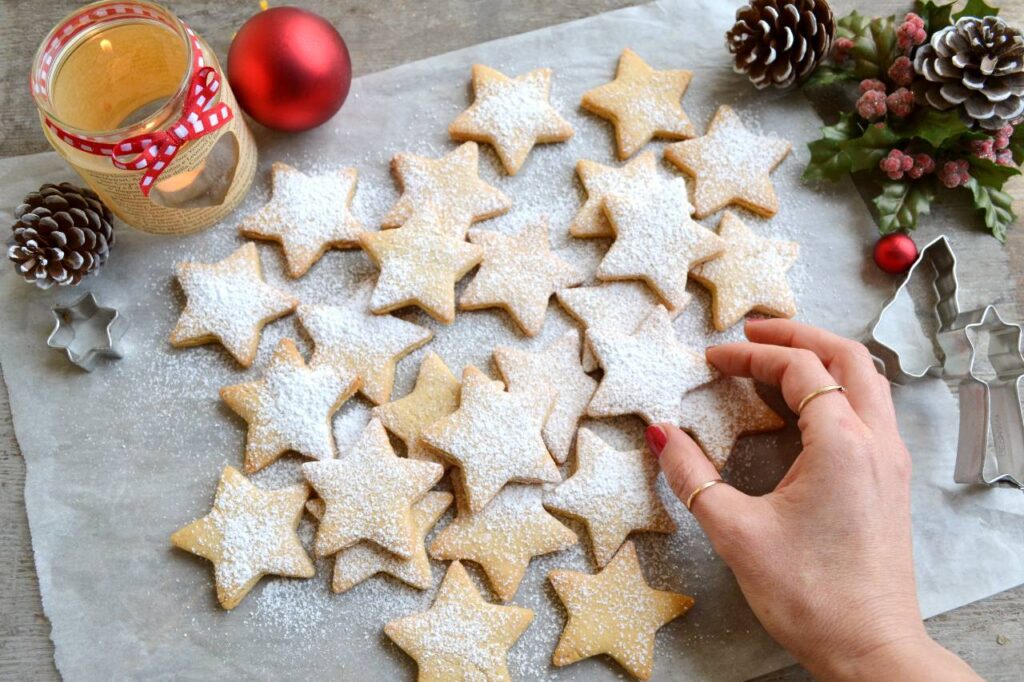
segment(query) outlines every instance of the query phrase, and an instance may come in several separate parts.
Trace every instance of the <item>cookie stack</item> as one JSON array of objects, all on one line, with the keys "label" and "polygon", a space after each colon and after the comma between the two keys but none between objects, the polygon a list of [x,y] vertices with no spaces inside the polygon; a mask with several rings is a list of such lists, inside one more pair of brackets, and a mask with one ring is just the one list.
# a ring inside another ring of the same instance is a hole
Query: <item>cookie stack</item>
[{"label": "cookie stack", "polygon": [[[616,450],[580,421],[629,415],[686,428],[721,470],[740,435],[780,429],[783,421],[760,399],[751,380],[720,376],[701,353],[680,342],[672,323],[691,300],[686,288],[690,276],[711,290],[714,328],[727,329],[751,312],[792,317],[797,309],[785,274],[796,260],[798,245],[759,237],[736,214],[725,211],[716,234],[697,221],[733,204],[768,218],[779,208],[769,175],[790,150],[787,142],[751,133],[729,107],[721,106],[701,138],[680,104],[693,74],[655,70],[629,49],[622,53],[614,80],[583,94],[581,106],[614,124],[619,168],[581,159],[575,169],[588,196],[567,230],[575,238],[613,240],[587,287],[588,274],[551,251],[548,224],[527,224],[516,235],[472,226],[510,210],[513,200],[478,176],[478,143],[489,144],[510,176],[522,171],[534,144],[568,141],[574,131],[549,102],[552,72],[542,68],[514,78],[482,65],[472,67],[473,103],[448,128],[461,145],[439,159],[398,153],[391,168],[402,194],[376,231],[367,231],[350,212],[358,176],[355,168],[311,175],[275,162],[271,200],[240,223],[242,236],[279,242],[291,278],[301,277],[331,248],[362,248],[380,271],[376,281],[339,306],[298,300],[262,279],[258,252],[250,241],[220,263],[182,263],[177,273],[188,302],[170,338],[177,347],[219,341],[244,368],[254,363],[263,325],[294,311],[314,345],[308,364],[292,341],[282,340],[257,380],[222,388],[221,398],[248,423],[243,469],[247,475],[263,470],[287,452],[302,455],[305,483],[274,490],[260,489],[232,466],[223,471],[211,512],[172,535],[172,544],[213,561],[218,599],[227,610],[236,606],[264,575],[311,577],[315,567],[296,530],[304,512],[318,522],[311,552],[318,558],[333,557],[332,590],[340,593],[381,572],[420,590],[432,588],[431,558],[452,562],[430,609],[386,624],[384,632],[419,663],[421,679],[507,678],[506,653],[533,620],[532,610],[510,605],[533,557],[568,549],[579,539],[557,516],[574,518],[586,528],[597,573],[555,570],[548,577],[569,618],[552,659],[559,667],[604,652],[642,680],[652,674],[654,633],[694,605],[691,597],[649,587],[629,537],[635,532],[672,533],[677,529],[657,493],[658,464],[647,452]],[[584,329],[569,331],[540,350],[495,347],[493,356],[501,381],[470,365],[457,376],[435,352],[424,355],[411,393],[392,399],[397,362],[431,341],[432,331],[389,314],[413,305],[445,325],[460,311],[501,308],[526,337],[541,333],[552,296]],[[339,454],[330,429],[333,416],[356,392],[375,405],[371,419],[354,443]],[[666,147],[665,158],[692,180],[693,202],[684,177],[667,177],[646,145],[655,137],[680,140]],[[499,605],[484,600],[468,577],[461,561],[479,564]],[[432,530],[454,501],[455,517],[436,533]],[[476,268],[475,274],[456,302],[456,284]],[[394,452],[388,431],[404,443],[404,457]],[[563,480],[562,466],[572,459],[572,474]]]}]

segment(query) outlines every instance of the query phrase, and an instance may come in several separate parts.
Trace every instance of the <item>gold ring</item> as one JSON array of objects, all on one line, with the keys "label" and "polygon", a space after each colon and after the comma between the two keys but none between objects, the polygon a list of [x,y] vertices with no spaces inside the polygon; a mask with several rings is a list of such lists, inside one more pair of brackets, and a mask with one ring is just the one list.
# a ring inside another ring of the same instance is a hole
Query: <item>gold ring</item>
[{"label": "gold ring", "polygon": [[809,402],[822,395],[833,392],[838,392],[842,393],[847,390],[844,386],[836,384],[837,385],[829,385],[816,389],[804,397],[800,402],[795,413],[799,416]]},{"label": "gold ring", "polygon": [[695,499],[700,493],[709,488],[724,482],[721,478],[708,481],[698,486],[688,497],[685,504],[688,510],[692,510],[692,505]]}]

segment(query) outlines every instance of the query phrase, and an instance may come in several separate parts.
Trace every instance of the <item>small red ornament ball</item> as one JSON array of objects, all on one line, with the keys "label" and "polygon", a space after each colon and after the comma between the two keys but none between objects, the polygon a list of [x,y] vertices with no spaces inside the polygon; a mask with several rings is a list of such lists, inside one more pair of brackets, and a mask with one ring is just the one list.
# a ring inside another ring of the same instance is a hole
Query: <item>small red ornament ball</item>
[{"label": "small red ornament ball", "polygon": [[916,245],[910,237],[902,233],[894,233],[880,238],[876,243],[873,253],[874,260],[880,269],[890,274],[901,274],[906,272],[916,260],[918,256],[918,250]]},{"label": "small red ornament ball", "polygon": [[252,17],[240,28],[229,49],[227,63],[228,81],[241,108],[256,121],[270,128],[291,132],[303,131],[324,123],[338,111],[346,99],[351,83],[351,63],[346,44],[336,29],[325,19],[311,12],[293,7],[277,7],[260,12]]}]

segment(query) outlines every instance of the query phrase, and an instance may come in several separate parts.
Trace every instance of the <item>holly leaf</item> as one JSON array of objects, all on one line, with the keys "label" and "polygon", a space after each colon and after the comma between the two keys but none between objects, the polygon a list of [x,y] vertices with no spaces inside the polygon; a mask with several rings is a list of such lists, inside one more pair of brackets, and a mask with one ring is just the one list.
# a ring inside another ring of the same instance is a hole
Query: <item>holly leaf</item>
[{"label": "holly leaf", "polygon": [[858,79],[884,77],[895,56],[897,45],[893,17],[878,17],[870,20],[861,35],[853,39],[854,45],[850,52],[854,62],[854,73]]},{"label": "holly leaf", "polygon": [[1005,166],[987,159],[972,156],[968,158],[970,165],[970,175],[983,185],[1001,190],[1006,181],[1011,177],[1021,174],[1021,170],[1014,166]]},{"label": "holly leaf", "polygon": [[981,184],[976,178],[972,177],[965,186],[972,192],[975,208],[983,214],[985,224],[994,237],[1002,243],[1005,243],[1008,228],[1016,218],[1012,210],[1012,196],[998,189]]},{"label": "holly leaf", "polygon": [[859,130],[852,113],[841,113],[838,122],[831,126],[825,126],[821,128],[822,138],[808,143],[811,158],[803,174],[803,180],[826,180],[834,182],[850,172],[851,164],[850,158],[841,148],[842,143],[859,134]]},{"label": "holly leaf", "polygon": [[855,172],[875,168],[881,160],[893,147],[900,139],[888,125],[869,125],[862,136],[850,139],[840,143],[840,148],[850,158],[850,171]]},{"label": "holly leaf", "polygon": [[867,31],[872,18],[859,14],[855,9],[847,15],[839,19],[836,24],[837,28],[836,33],[837,37],[844,37],[853,40],[863,36]]},{"label": "holly leaf", "polygon": [[998,8],[989,5],[983,0],[968,0],[962,10],[953,15],[953,21],[959,20],[962,17],[967,16],[981,18],[988,16],[997,16],[999,11]]},{"label": "holly leaf", "polygon": [[814,71],[800,83],[800,88],[817,88],[843,82],[857,80],[856,76],[849,70],[835,66],[823,64],[814,69]]},{"label": "holly leaf", "polygon": [[883,183],[883,192],[872,201],[878,212],[878,225],[881,234],[889,234],[899,231],[908,231],[916,228],[918,216],[930,213],[930,204],[934,196],[934,188],[931,182],[922,180],[915,182],[893,181]]},{"label": "holly leaf", "polygon": [[895,129],[902,139],[918,138],[927,142],[937,149],[947,144],[958,141],[961,136],[972,133],[956,110],[941,111],[928,107],[921,107]]},{"label": "holly leaf", "polygon": [[914,4],[914,12],[924,19],[926,32],[930,35],[936,31],[951,24],[951,14],[954,2],[942,5],[938,4],[929,0],[916,0]]},{"label": "holly leaf", "polygon": [[1019,125],[1015,127],[1010,139],[1009,149],[1010,149],[1014,160],[1018,165],[1024,162],[1024,125]]}]

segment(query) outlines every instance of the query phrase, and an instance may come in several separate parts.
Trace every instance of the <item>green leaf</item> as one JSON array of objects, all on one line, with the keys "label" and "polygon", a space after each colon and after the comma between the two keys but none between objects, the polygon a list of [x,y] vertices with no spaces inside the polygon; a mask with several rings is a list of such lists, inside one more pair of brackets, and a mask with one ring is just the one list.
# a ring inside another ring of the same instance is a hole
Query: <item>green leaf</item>
[{"label": "green leaf", "polygon": [[894,127],[896,133],[903,139],[917,138],[927,142],[937,149],[946,145],[957,141],[963,135],[971,132],[956,110],[952,109],[944,112],[928,107],[920,107],[907,120]]},{"label": "green leaf", "polygon": [[850,171],[854,172],[876,168],[881,160],[893,147],[900,138],[886,125],[880,126],[873,124],[868,126],[863,135],[840,143],[840,148],[851,159]]},{"label": "green leaf", "polygon": [[800,83],[800,88],[816,88],[853,80],[857,80],[856,76],[849,70],[835,66],[822,64],[818,66],[811,74]]},{"label": "green leaf", "polygon": [[1022,173],[1016,166],[1004,166],[987,159],[972,156],[968,158],[970,165],[970,175],[982,185],[1000,190],[1009,178]]},{"label": "green leaf", "polygon": [[1024,125],[1019,125],[1015,127],[1010,139],[1009,150],[1010,148],[1014,160],[1018,165],[1024,162]]},{"label": "green leaf", "polygon": [[826,180],[834,182],[850,172],[851,162],[849,156],[841,149],[841,144],[860,133],[852,113],[842,113],[839,120],[835,125],[821,127],[822,138],[808,143],[811,158],[803,174],[803,180]]},{"label": "green leaf", "polygon": [[953,15],[953,22],[965,16],[981,18],[988,16],[997,16],[999,11],[998,8],[989,5],[983,0],[967,0],[963,9]]},{"label": "green leaf", "polygon": [[977,179],[972,177],[965,186],[972,192],[975,208],[982,212],[986,226],[995,238],[1001,242],[1005,242],[1008,228],[1016,218],[1012,210],[1012,196],[998,189],[981,184]]},{"label": "green leaf", "polygon": [[951,24],[951,14],[954,2],[942,5],[938,4],[929,0],[916,0],[914,4],[914,12],[923,18],[925,25],[925,29],[929,36],[936,31]]},{"label": "green leaf", "polygon": [[883,77],[896,55],[897,47],[893,17],[868,18],[853,11],[837,22],[837,36],[851,39],[855,43],[850,52],[854,62],[853,74],[858,79]]},{"label": "green leaf", "polygon": [[934,188],[931,182],[926,180],[920,180],[915,182],[891,181],[884,183],[882,193],[873,200],[878,213],[879,232],[883,234],[916,229],[918,216],[930,213],[930,204],[934,196]]}]

